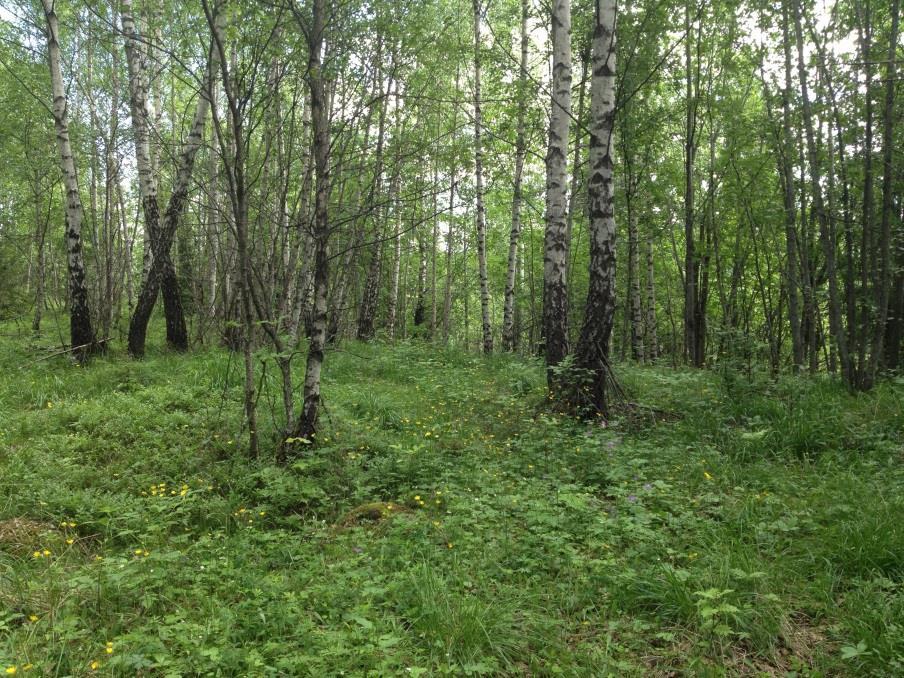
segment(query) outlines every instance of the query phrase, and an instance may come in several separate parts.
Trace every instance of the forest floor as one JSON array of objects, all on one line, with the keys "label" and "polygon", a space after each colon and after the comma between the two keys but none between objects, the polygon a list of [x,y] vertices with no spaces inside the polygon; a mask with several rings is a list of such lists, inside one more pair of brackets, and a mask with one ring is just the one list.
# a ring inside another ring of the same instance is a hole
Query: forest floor
[{"label": "forest floor", "polygon": [[[36,675],[415,676],[484,674],[522,676],[904,675],[904,381],[886,382],[869,395],[849,396],[827,378],[748,379],[729,370],[693,371],[624,366],[617,370],[636,407],[605,425],[563,419],[548,408],[541,364],[503,356],[487,358],[415,343],[348,345],[327,355],[322,441],[288,467],[247,459],[241,429],[241,362],[214,348],[184,356],[153,350],[142,363],[128,360],[119,349],[80,368],[61,356],[35,362],[50,344],[6,335],[0,345],[0,673]],[[278,391],[271,363],[259,405],[269,451]]]}]

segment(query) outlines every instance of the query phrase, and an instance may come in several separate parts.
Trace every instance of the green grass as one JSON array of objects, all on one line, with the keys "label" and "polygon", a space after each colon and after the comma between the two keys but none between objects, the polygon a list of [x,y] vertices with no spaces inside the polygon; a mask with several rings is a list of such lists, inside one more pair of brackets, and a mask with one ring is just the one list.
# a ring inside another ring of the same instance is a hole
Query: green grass
[{"label": "green grass", "polygon": [[138,363],[115,351],[81,368],[60,357],[34,362],[42,347],[7,333],[0,341],[0,671],[17,666],[17,675],[432,676],[901,675],[904,671],[904,384],[884,383],[871,394],[850,396],[829,379],[748,379],[729,373],[620,366],[619,374],[634,401],[678,416],[648,416],[638,409],[605,425],[579,423],[548,411],[542,365],[504,356],[489,359],[414,343],[350,345],[328,355],[324,380],[325,410],[319,448],[282,469],[271,459],[279,396],[272,363],[264,373],[259,404],[266,453],[260,461],[246,460],[241,425],[241,376],[237,359],[218,349],[177,356],[158,349]]}]

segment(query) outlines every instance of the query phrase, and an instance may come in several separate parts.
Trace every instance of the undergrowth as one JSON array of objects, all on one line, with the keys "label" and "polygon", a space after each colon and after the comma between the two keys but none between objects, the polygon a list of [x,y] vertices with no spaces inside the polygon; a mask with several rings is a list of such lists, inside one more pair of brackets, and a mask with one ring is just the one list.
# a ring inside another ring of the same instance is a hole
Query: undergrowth
[{"label": "undergrowth", "polygon": [[[0,670],[47,675],[314,675],[576,675],[901,675],[904,671],[904,474],[902,467],[904,385],[887,381],[870,394],[848,395],[830,378],[748,378],[730,373],[616,366],[631,400],[669,416],[628,416],[583,424],[546,407],[544,372],[540,364],[506,356],[483,357],[416,343],[353,345],[329,354],[324,377],[325,412],[318,446],[286,467],[245,458],[241,417],[241,376],[236,359],[220,349],[180,356],[158,351],[135,363],[116,351],[78,368],[61,356],[35,362],[38,347],[10,337],[0,339],[0,509]],[[278,386],[267,369],[260,401],[263,440],[275,441]]]}]

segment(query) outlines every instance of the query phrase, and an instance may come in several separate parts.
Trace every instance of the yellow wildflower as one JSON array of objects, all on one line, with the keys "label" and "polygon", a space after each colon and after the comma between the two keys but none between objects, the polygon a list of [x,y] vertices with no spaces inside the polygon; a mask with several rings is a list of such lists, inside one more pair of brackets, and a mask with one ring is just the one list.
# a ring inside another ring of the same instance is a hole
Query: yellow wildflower
[{"label": "yellow wildflower", "polygon": [[712,480],[713,476],[709,473],[706,471],[704,471],[704,477],[708,480]]},{"label": "yellow wildflower", "polygon": [[15,675],[17,671],[17,667],[15,666],[10,666],[5,669],[5,674],[8,675]]}]

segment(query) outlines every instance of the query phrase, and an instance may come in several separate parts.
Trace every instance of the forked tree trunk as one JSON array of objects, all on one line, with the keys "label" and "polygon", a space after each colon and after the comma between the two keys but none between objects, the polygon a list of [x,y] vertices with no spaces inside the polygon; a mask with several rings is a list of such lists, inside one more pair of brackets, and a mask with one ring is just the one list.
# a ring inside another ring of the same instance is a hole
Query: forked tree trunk
[{"label": "forked tree trunk", "polygon": [[473,0],[474,38],[474,134],[476,213],[477,250],[481,308],[483,353],[491,354],[493,350],[493,339],[490,321],[486,242],[486,215],[484,202],[482,130],[481,88],[480,0]]},{"label": "forked tree trunk", "polygon": [[79,191],[76,169],[69,136],[66,93],[61,70],[58,20],[54,8],[54,0],[42,0],[47,29],[48,61],[52,91],[52,110],[59,154],[59,161],[66,197],[66,207],[65,212],[70,321],[70,339],[74,357],[81,361],[97,349],[90,314],[81,241],[81,231],[84,216]]},{"label": "forked tree trunk", "polygon": [[149,262],[137,304],[130,323],[128,343],[129,354],[140,358],[144,353],[147,328],[159,291],[163,296],[167,338],[168,343],[177,350],[185,350],[189,344],[180,289],[170,253],[176,229],[183,210],[196,152],[200,146],[207,108],[209,104],[204,94],[200,95],[192,127],[178,162],[174,187],[166,212],[164,225],[161,229],[158,201],[158,190],[154,159],[150,142],[150,120],[152,113],[149,108],[146,85],[147,77],[143,63],[141,45],[132,14],[131,0],[123,0],[121,16],[129,76],[130,104],[142,210],[153,256]]},{"label": "forked tree trunk", "polygon": [[589,187],[589,228],[590,246],[589,285],[585,316],[575,358],[576,367],[586,370],[590,377],[585,396],[591,412],[605,414],[608,409],[606,383],[608,376],[608,350],[615,310],[615,234],[612,140],[614,126],[616,58],[615,27],[616,6],[615,0],[595,0],[592,51],[590,172]]},{"label": "forked tree trunk", "polygon": [[552,96],[548,147],[546,159],[546,220],[544,252],[543,332],[549,387],[556,388],[555,372],[551,369],[564,359],[568,352],[568,313],[567,274],[568,252],[566,215],[567,159],[571,105],[571,29],[570,0],[553,0],[551,26],[553,58],[552,73]]}]

